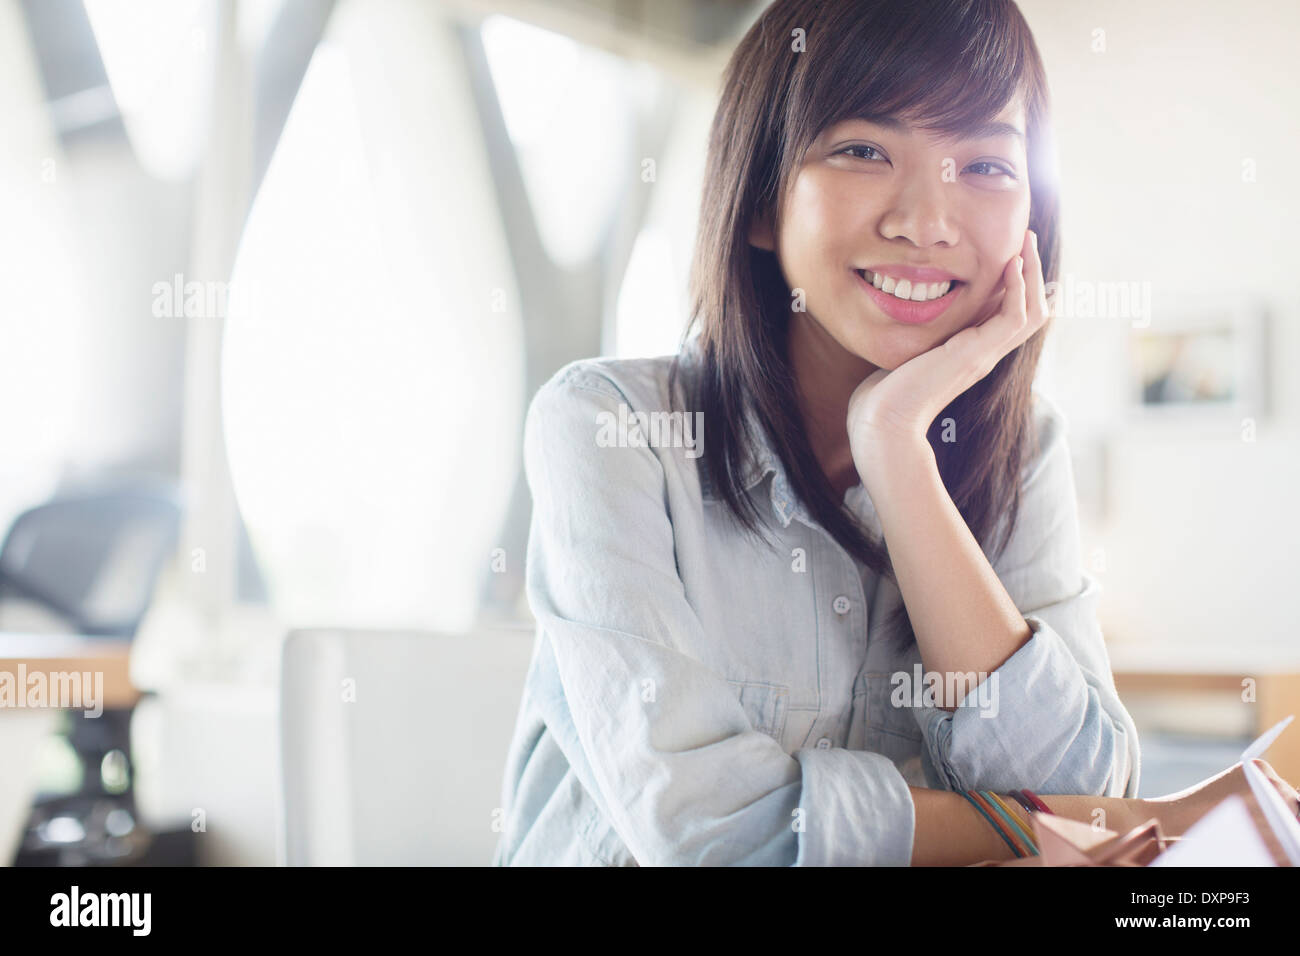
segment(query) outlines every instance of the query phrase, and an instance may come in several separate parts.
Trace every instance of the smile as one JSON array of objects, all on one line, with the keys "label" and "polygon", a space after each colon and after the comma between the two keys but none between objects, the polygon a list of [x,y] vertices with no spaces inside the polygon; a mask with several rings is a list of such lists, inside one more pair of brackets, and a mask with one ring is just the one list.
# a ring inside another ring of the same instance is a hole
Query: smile
[{"label": "smile", "polygon": [[948,294],[955,286],[960,285],[960,280],[946,280],[938,282],[914,282],[908,279],[900,279],[863,269],[857,273],[874,287],[901,300],[919,302],[924,302],[938,299]]},{"label": "smile", "polygon": [[880,311],[895,321],[905,324],[922,324],[930,322],[949,309],[966,283],[957,279],[947,279],[935,282],[916,282],[906,279],[899,279],[864,269],[854,269],[857,280]]}]

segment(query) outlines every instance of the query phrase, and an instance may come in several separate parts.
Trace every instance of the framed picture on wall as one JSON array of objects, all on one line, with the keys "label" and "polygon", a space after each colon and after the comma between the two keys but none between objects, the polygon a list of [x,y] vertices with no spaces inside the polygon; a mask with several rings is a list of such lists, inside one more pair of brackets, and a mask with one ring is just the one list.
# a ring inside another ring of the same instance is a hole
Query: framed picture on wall
[{"label": "framed picture on wall", "polygon": [[1263,418],[1268,412],[1268,311],[1265,303],[1246,294],[1239,296],[1172,297],[1161,300],[1148,325],[1130,329],[1128,363],[1129,405],[1133,418],[1152,422],[1221,423]]}]

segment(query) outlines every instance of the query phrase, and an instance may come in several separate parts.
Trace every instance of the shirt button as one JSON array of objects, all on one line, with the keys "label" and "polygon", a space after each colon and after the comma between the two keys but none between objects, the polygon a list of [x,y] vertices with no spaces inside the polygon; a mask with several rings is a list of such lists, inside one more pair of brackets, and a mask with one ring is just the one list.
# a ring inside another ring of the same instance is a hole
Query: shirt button
[{"label": "shirt button", "polygon": [[841,595],[834,598],[832,606],[834,611],[839,615],[844,615],[848,613],[851,607],[851,603],[847,596]]},{"label": "shirt button", "polygon": [[830,748],[832,744],[831,740],[827,737],[823,737],[818,740],[816,744],[817,749],[825,750]]}]

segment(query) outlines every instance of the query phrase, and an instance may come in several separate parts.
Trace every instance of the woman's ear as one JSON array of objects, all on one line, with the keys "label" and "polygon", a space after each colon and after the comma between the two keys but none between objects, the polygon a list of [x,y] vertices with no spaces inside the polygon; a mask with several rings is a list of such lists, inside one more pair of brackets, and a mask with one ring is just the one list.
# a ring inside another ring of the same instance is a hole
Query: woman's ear
[{"label": "woman's ear", "polygon": [[764,212],[758,214],[752,223],[749,235],[749,242],[752,246],[769,251],[775,251],[775,245],[770,217]]}]

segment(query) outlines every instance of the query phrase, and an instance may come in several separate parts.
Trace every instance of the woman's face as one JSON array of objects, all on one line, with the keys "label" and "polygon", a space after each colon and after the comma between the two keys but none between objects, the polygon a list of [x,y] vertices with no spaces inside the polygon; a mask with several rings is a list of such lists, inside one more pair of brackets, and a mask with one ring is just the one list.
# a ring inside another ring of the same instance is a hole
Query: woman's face
[{"label": "woman's face", "polygon": [[[823,332],[850,353],[880,368],[891,369],[945,341],[951,335],[992,315],[1001,301],[1003,268],[1021,249],[1030,209],[1024,107],[1015,101],[984,130],[971,138],[945,138],[918,130],[900,120],[896,127],[851,118],[827,128],[812,144],[787,193],[779,234],[773,239],[770,223],[759,223],[749,238],[754,245],[774,251],[790,290],[803,290],[803,313],[792,295],[795,324],[816,323],[802,332]],[[957,280],[935,301],[946,277]]]}]

